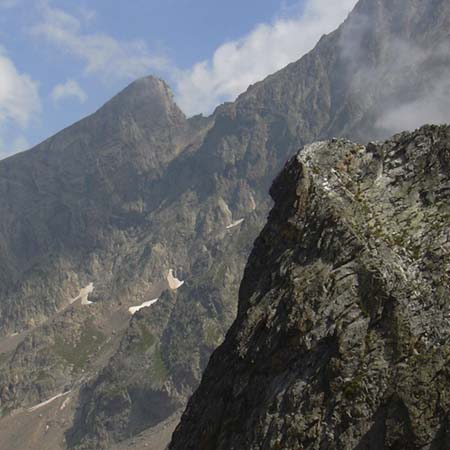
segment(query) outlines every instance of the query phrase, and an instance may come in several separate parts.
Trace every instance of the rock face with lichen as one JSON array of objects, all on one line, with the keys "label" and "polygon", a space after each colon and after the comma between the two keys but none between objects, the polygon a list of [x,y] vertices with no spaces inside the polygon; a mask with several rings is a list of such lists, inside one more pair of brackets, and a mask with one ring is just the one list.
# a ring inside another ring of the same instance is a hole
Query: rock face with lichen
[{"label": "rock face with lichen", "polygon": [[[274,177],[298,149],[311,142],[337,136],[365,142],[445,116],[450,109],[448,104],[450,3],[446,0],[361,0],[339,29],[321,38],[316,47],[296,62],[250,87],[234,102],[220,105],[211,116],[187,118],[176,105],[166,83],[151,76],[136,81],[92,115],[71,126],[27,152],[0,161],[0,416],[10,416],[51,398],[68,388],[72,390],[69,407],[76,411],[75,422],[62,423],[67,439],[60,447],[107,448],[155,425],[186,401],[197,386],[213,350],[218,347],[236,316],[238,287],[253,242],[263,226],[271,206],[267,193]],[[186,283],[176,291],[165,292],[169,270]],[[128,309],[157,298],[161,300],[131,319]],[[88,306],[70,302],[92,283]],[[52,448],[43,438],[41,448],[35,440],[33,450]],[[413,115],[415,123],[403,123]],[[160,409],[161,399],[168,400]]]},{"label": "rock face with lichen", "polygon": [[249,259],[240,291],[238,316],[224,343],[212,356],[200,387],[194,395],[174,435],[170,450],[369,449],[423,449],[444,450],[450,447],[450,226],[450,127],[426,126],[412,134],[403,133],[382,144],[359,145],[343,140],[321,142],[308,146],[288,163],[270,189],[275,205]]}]

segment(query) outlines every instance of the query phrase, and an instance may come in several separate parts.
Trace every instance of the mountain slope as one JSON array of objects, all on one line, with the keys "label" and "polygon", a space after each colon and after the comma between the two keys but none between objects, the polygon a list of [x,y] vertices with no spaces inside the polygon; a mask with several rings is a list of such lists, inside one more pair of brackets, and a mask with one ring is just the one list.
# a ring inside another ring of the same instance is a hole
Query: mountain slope
[{"label": "mountain slope", "polygon": [[[0,342],[0,406],[4,412],[32,406],[62,392],[66,386],[73,388],[73,408],[77,408],[76,421],[67,436],[71,445],[108,446],[155,424],[155,415],[151,408],[141,408],[141,397],[150,404],[165,395],[170,405],[166,415],[185,402],[197,385],[211,353],[219,344],[236,314],[238,286],[252,242],[262,227],[271,204],[266,194],[272,180],[290,156],[309,141],[341,135],[364,141],[386,135],[411,110],[424,112],[423,122],[436,120],[435,111],[422,107],[428,97],[446,113],[445,79],[450,66],[447,47],[449,12],[448,1],[361,1],[342,27],[322,39],[311,53],[249,89],[234,102],[220,106],[211,117],[186,119],[173,102],[164,83],[151,77],[135,83],[91,117],[63,131],[31,151],[0,162],[0,321],[6,338]],[[146,314],[129,321],[128,308],[158,298]],[[168,287],[166,277],[171,268],[185,283],[180,289],[163,294]],[[90,305],[69,302],[88,286],[95,289],[89,296]],[[75,360],[72,356],[81,345],[83,358]],[[136,322],[153,337],[136,331]],[[98,345],[87,344],[94,336],[100,341]],[[413,59],[409,48],[421,49]],[[152,319],[161,316],[164,327]],[[395,107],[401,105],[403,113],[396,114]],[[111,412],[110,404],[120,405]]]},{"label": "mountain slope", "polygon": [[191,400],[170,445],[170,450],[273,449],[445,449],[450,444],[449,397],[450,234],[448,229],[450,180],[450,127],[426,127],[412,134],[404,133],[383,144],[364,146],[341,140],[312,144],[292,159],[270,189],[275,205],[250,257],[241,286],[238,317],[220,348],[213,354],[201,384]]}]

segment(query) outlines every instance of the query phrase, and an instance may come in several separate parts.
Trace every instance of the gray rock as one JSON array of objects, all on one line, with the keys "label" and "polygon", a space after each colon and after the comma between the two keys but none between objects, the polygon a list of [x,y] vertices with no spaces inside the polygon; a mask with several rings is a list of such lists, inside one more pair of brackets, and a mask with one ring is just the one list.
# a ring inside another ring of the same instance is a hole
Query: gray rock
[{"label": "gray rock", "polygon": [[372,144],[366,147],[343,140],[337,140],[310,145],[292,159],[273,184],[271,194],[275,202],[266,226],[257,240],[248,262],[240,289],[238,316],[222,345],[213,354],[199,388],[191,399],[172,440],[169,450],[370,449],[447,449],[450,442],[449,414],[450,302],[450,232],[449,228],[450,162],[450,127],[425,127],[411,134],[401,134],[383,144]]}]

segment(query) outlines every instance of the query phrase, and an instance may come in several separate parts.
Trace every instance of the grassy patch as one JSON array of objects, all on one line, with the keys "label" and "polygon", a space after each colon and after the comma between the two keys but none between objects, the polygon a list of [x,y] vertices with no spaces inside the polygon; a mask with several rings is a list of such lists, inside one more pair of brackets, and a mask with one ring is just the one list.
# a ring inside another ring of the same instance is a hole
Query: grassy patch
[{"label": "grassy patch", "polygon": [[154,344],[156,341],[155,337],[153,335],[145,325],[139,324],[139,327],[141,332],[140,339],[136,341],[134,345],[133,344],[133,349],[140,353],[144,353],[148,351]]},{"label": "grassy patch", "polygon": [[62,338],[57,338],[55,344],[55,353],[73,366],[73,371],[76,372],[85,368],[91,355],[94,354],[105,339],[104,334],[97,329],[91,320],[87,320],[85,324],[78,341],[76,342],[69,342]]},{"label": "grassy patch", "polygon": [[162,384],[168,377],[169,373],[161,354],[161,353],[158,349],[153,355],[152,359],[151,368],[151,374],[154,380]]}]

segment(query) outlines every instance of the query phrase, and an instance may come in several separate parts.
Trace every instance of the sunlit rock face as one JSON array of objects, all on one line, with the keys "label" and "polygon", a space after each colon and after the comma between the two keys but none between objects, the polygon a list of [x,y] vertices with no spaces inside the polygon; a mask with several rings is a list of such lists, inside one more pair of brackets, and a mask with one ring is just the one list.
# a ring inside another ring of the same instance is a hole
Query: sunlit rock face
[{"label": "sunlit rock face", "polygon": [[450,442],[449,418],[450,392],[448,360],[450,356],[450,235],[449,231],[450,179],[450,127],[425,127],[412,134],[401,134],[383,144],[359,145],[343,140],[328,141],[308,146],[289,162],[272,186],[271,194],[275,202],[267,224],[256,241],[241,284],[238,316],[225,341],[212,356],[199,389],[191,399],[171,444],[170,450],[287,449],[447,449]]}]

